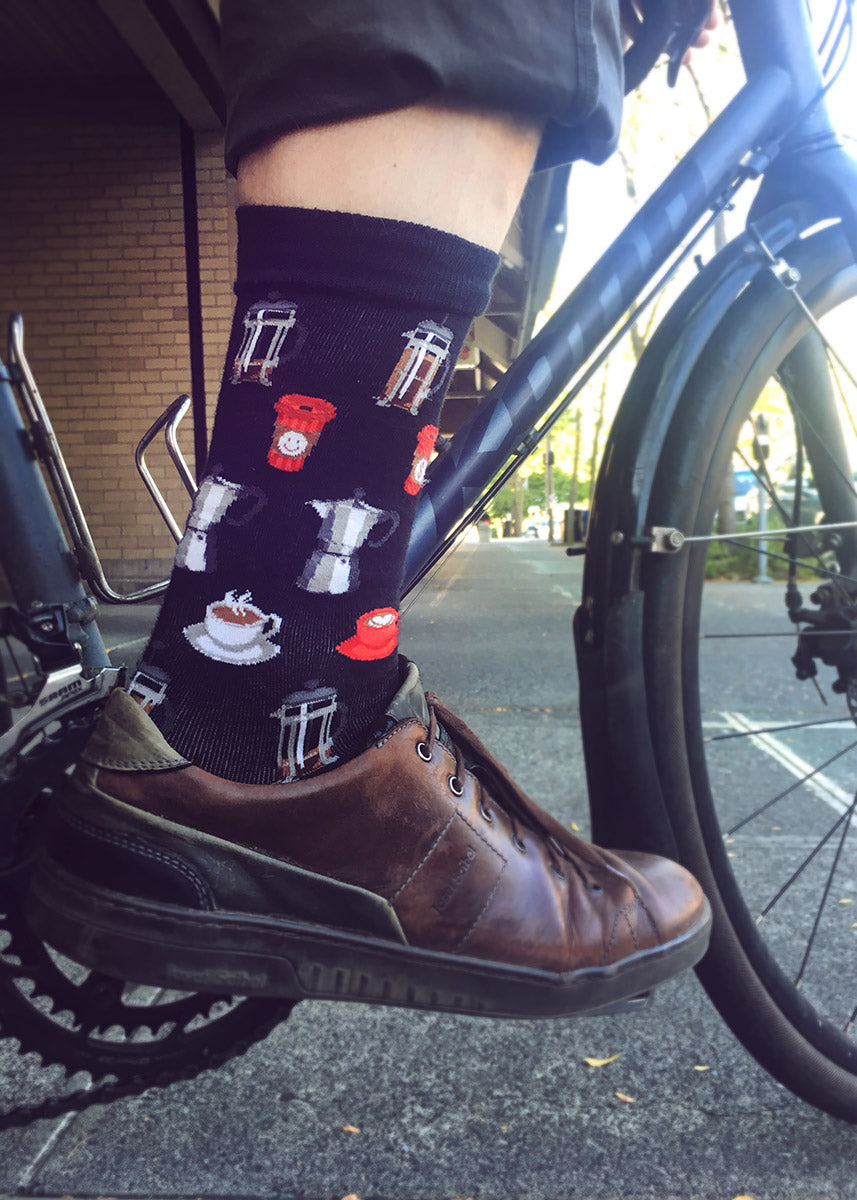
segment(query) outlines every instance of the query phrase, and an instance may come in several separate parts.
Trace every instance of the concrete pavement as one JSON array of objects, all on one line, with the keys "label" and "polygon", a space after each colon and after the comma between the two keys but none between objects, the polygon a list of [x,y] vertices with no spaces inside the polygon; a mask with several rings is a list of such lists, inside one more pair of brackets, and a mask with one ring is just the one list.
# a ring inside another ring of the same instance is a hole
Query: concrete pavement
[{"label": "concrete pavement", "polygon": [[[857,1130],[804,1106],[755,1066],[716,1015],[693,976],[663,987],[642,1015],[541,1022],[495,1022],[328,1003],[305,1003],[263,1043],[214,1074],[69,1118],[0,1134],[0,1194],[71,1196],[268,1197],[292,1200],[454,1200],[564,1200],[571,1197],[727,1200],[732,1197],[857,1200]],[[420,662],[425,680],[485,739],[534,797],[566,821],[586,824],[570,620],[579,592],[580,563],[539,542],[464,544],[419,595],[404,616],[402,648]],[[47,1086],[36,1064],[0,1044],[0,1104]],[[106,622],[109,642],[127,644],[129,657],[142,630],[123,613],[120,626]],[[583,1059],[616,1056],[615,1062],[592,1068]]]}]

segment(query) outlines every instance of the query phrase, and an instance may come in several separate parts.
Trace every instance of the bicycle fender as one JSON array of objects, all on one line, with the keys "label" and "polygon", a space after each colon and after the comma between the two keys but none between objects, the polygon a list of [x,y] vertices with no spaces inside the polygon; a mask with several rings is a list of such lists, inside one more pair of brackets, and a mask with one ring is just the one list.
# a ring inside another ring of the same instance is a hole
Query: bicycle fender
[{"label": "bicycle fender", "polygon": [[645,716],[646,710],[645,681],[642,665],[643,594],[629,592],[611,607],[607,620],[607,635],[598,649],[586,644],[582,608],[575,615],[574,628],[580,686],[580,712],[591,816],[592,839],[598,844],[619,849],[639,849],[676,858],[677,850],[662,794]]},{"label": "bicycle fender", "polygon": [[[584,580],[587,619],[596,644],[604,638],[603,622],[610,604],[637,586],[641,545],[647,545],[646,524],[651,486],[673,415],[693,368],[738,295],[767,264],[752,237],[746,232],[711,259],[674,303],[644,351],[621,402],[605,448],[589,520]],[[810,211],[802,205],[790,204],[760,220],[756,228],[766,245],[776,254],[796,239],[811,220]]]},{"label": "bicycle fender", "polygon": [[[574,627],[580,691],[580,707],[593,836],[601,844],[674,855],[676,848],[655,765],[643,668],[643,594],[640,584],[641,564],[649,543],[645,528],[651,486],[675,408],[693,368],[738,294],[766,266],[753,239],[745,233],[709,262],[672,307],[643,354],[622,401],[608,440],[596,487],[587,538],[582,604],[575,614]],[[809,220],[808,209],[794,203],[761,218],[758,228],[769,248],[779,251],[797,238]]]}]

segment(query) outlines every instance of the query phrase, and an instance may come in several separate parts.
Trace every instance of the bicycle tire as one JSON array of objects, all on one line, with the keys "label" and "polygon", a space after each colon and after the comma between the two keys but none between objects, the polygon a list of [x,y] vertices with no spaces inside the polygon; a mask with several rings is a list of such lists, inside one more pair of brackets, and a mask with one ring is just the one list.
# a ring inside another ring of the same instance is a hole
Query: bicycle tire
[{"label": "bicycle tire", "polygon": [[[773,608],[749,582],[726,586],[749,607],[731,630],[718,634],[715,653],[704,641],[714,641],[711,599],[728,595],[720,580],[705,582],[713,543],[701,542],[673,554],[642,554],[639,585],[643,595],[643,655],[648,731],[672,831],[681,859],[701,880],[716,913],[711,949],[697,972],[712,1001],[741,1042],[772,1075],[805,1100],[840,1118],[857,1122],[857,971],[850,989],[840,985],[825,946],[826,982],[807,979],[810,959],[819,960],[821,922],[834,930],[839,962],[855,961],[856,927],[840,914],[857,915],[857,896],[837,896],[837,887],[856,892],[857,822],[853,822],[853,766],[836,840],[828,831],[825,810],[806,799],[826,776],[818,766],[810,777],[798,763],[812,764],[770,730],[801,721],[780,709],[806,703],[796,697],[790,654],[771,651],[774,640],[745,638],[757,610]],[[674,411],[652,484],[646,523],[708,536],[742,430],[755,405],[770,406],[771,380],[787,378],[790,366],[816,336],[783,280],[766,270],[740,295],[701,354]],[[784,257],[801,272],[800,292],[829,325],[857,294],[857,271],[845,240],[833,228],[799,241]],[[854,484],[850,474],[846,490],[840,477],[845,450],[854,470],[855,438],[850,435],[826,452],[816,444],[812,464],[820,495],[827,494],[824,522],[854,521]],[[809,546],[812,570],[854,566],[852,535],[822,533],[802,542],[777,541],[775,553],[805,561]],[[807,427],[806,412],[824,407],[811,381],[797,373],[785,397],[795,430]],[[768,807],[745,804],[736,777],[777,781]],[[776,870],[787,863],[789,873],[801,866],[817,837],[815,852],[769,909]],[[741,684],[734,686],[725,666],[731,652],[725,643],[741,634]],[[750,718],[720,707],[717,689],[756,715]],[[786,462],[784,426],[770,452],[772,462]],[[787,735],[797,739],[831,733],[812,716],[808,734]],[[811,864],[821,869],[822,893],[808,887]],[[854,732],[854,704],[843,713],[848,740]],[[781,600],[782,626],[795,641],[795,629]],[[718,721],[712,714],[726,714],[728,733],[712,733]],[[756,670],[747,671],[747,647],[756,646]],[[782,773],[805,777],[787,791]],[[773,911],[789,897],[788,920]],[[796,943],[810,923],[808,950]],[[740,859],[750,850],[756,855],[750,871]],[[733,598],[726,624],[736,621]],[[784,812],[793,823],[786,838]],[[766,465],[757,474],[773,479]],[[732,830],[732,849],[723,830]]]}]

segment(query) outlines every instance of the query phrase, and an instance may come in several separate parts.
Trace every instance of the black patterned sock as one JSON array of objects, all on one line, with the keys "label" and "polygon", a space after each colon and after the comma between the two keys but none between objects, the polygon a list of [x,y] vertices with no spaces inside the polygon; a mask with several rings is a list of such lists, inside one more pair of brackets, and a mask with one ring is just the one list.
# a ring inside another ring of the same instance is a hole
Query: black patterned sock
[{"label": "black patterned sock", "polygon": [[398,685],[398,615],[404,558],[422,476],[436,437],[443,393],[472,318],[486,306],[497,255],[448,233],[404,222],[317,210],[249,206],[239,210],[238,300],[208,461],[153,635],[129,690],[148,710],[172,746],[196,765],[237,782],[291,781],[362,751],[368,733]]}]

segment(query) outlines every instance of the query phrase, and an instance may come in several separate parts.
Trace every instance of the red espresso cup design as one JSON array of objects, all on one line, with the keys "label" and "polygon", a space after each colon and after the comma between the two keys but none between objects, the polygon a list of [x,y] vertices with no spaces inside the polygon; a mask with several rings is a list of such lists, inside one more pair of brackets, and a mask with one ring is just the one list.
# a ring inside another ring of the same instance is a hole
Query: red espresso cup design
[{"label": "red espresso cup design", "polygon": [[322,398],[293,394],[281,396],[274,406],[276,417],[272,442],[266,459],[271,466],[284,471],[297,471],[302,468],[307,458],[318,441],[325,426],[336,414],[335,406]]},{"label": "red espresso cup design", "polygon": [[395,608],[386,607],[370,610],[357,618],[355,635],[339,644],[336,649],[345,656],[355,660],[367,661],[385,658],[394,651],[397,645],[399,628],[399,613]]}]

